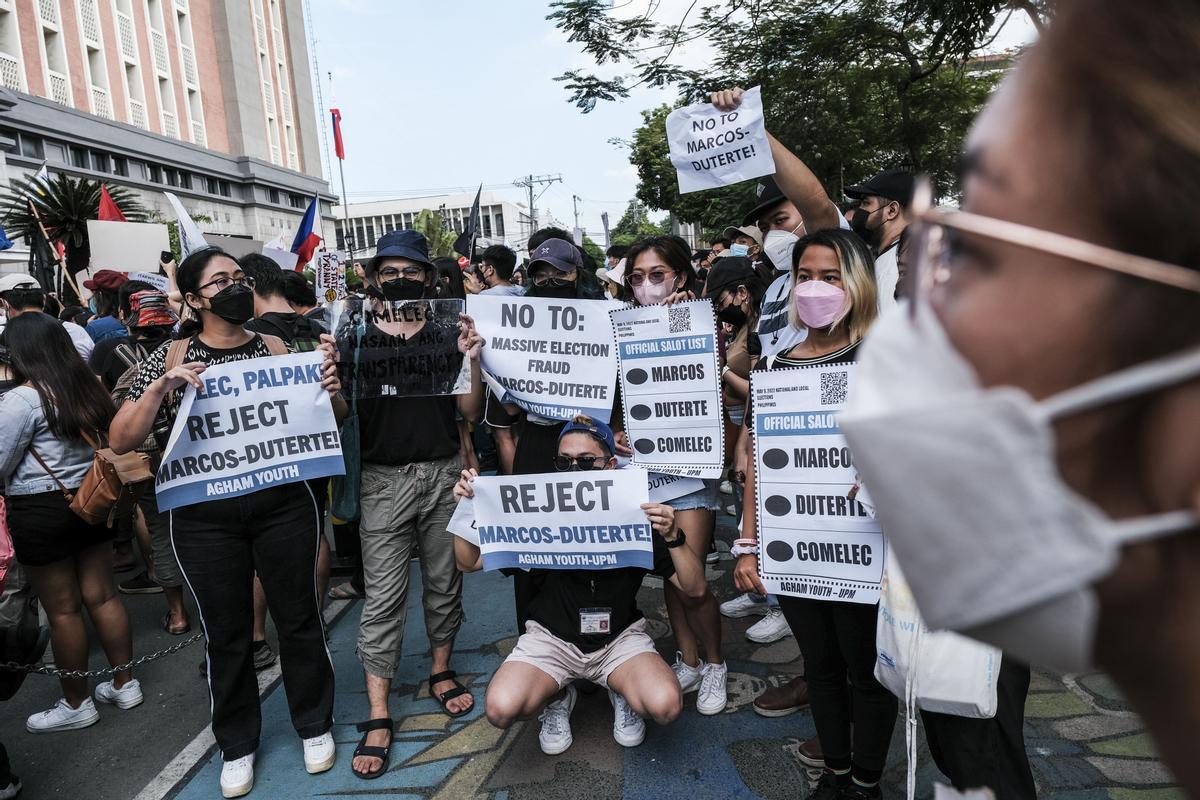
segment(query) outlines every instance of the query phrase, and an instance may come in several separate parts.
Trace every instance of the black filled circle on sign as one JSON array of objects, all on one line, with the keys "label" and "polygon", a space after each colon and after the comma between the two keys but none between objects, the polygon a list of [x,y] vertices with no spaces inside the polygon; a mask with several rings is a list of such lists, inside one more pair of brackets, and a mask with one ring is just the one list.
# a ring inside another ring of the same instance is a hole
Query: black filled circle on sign
[{"label": "black filled circle on sign", "polygon": [[765,466],[771,469],[782,469],[788,465],[788,456],[785,450],[777,448],[773,448],[766,451],[763,455],[763,462]]},{"label": "black filled circle on sign", "polygon": [[792,559],[794,554],[792,546],[785,542],[776,540],[768,543],[766,547],[766,552],[769,558],[777,562],[786,562]]},{"label": "black filled circle on sign", "polygon": [[627,372],[627,380],[634,385],[639,385],[645,383],[648,378],[648,374],[644,369],[636,368]]},{"label": "black filled circle on sign", "polygon": [[630,413],[633,418],[637,420],[646,420],[651,416],[652,412],[650,406],[638,404],[640,405],[635,405],[630,409]]},{"label": "black filled circle on sign", "polygon": [[643,455],[647,455],[654,452],[655,448],[654,444],[652,440],[643,438],[636,440],[634,446],[637,451]]},{"label": "black filled circle on sign", "polygon": [[764,503],[764,507],[767,512],[773,516],[783,516],[790,513],[792,509],[791,503],[787,497],[780,495],[775,495],[767,498]]}]

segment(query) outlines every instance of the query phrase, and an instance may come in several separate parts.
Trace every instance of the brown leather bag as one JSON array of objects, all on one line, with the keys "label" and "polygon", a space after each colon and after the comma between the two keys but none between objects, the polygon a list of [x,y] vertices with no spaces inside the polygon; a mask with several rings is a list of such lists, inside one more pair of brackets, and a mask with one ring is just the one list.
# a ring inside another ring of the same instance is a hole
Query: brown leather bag
[{"label": "brown leather bag", "polygon": [[131,508],[132,504],[151,484],[155,475],[150,468],[150,459],[144,454],[136,451],[118,455],[109,448],[99,447],[99,443],[84,432],[82,436],[95,450],[92,465],[78,488],[73,492],[67,489],[31,445],[30,453],[58,485],[73,512],[91,526],[103,524],[111,527],[115,518]]}]

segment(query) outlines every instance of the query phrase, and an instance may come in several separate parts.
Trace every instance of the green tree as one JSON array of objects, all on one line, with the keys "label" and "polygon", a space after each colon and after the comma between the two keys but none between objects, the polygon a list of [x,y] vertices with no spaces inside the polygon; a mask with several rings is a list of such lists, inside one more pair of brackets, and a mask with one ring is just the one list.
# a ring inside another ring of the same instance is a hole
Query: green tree
[{"label": "green tree", "polygon": [[[61,242],[64,248],[66,268],[73,277],[88,267],[90,259],[87,222],[98,218],[101,187],[100,182],[59,173],[53,178],[33,176],[13,182],[0,198],[0,221],[9,237],[21,236],[32,243],[37,235],[37,222],[30,207],[29,198],[33,198],[40,219],[50,239]],[[129,222],[138,222],[147,220],[147,212],[130,190],[119,186],[107,186],[111,197]]]},{"label": "green tree", "polygon": [[603,266],[605,262],[605,256],[604,249],[597,243],[585,234],[583,238],[583,249],[594,260],[597,265]]},{"label": "green tree", "polygon": [[640,200],[636,198],[629,202],[625,211],[616,224],[610,231],[610,239],[613,245],[628,245],[642,236],[653,235],[669,232],[670,228],[668,218],[656,223],[651,220],[647,206]]},{"label": "green tree", "polygon": [[453,250],[453,245],[459,234],[445,228],[442,216],[438,213],[428,209],[423,209],[413,221],[412,228],[424,235],[428,243],[430,258],[434,258],[446,256],[456,256]]}]

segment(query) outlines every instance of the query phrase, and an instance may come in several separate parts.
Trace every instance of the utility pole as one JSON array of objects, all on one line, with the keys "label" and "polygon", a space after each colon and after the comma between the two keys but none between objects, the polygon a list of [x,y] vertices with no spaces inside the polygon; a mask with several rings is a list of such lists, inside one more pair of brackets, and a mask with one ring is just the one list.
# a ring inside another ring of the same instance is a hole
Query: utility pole
[{"label": "utility pole", "polygon": [[579,229],[579,217],[578,202],[581,198],[578,196],[573,194],[572,196],[574,211],[574,227]]},{"label": "utility pole", "polygon": [[[557,175],[548,175],[536,176],[531,174],[513,181],[514,185],[528,190],[529,203],[530,237],[537,228],[536,202],[554,182],[562,182],[561,174]],[[538,185],[546,185],[544,189],[535,196],[534,189]]]}]

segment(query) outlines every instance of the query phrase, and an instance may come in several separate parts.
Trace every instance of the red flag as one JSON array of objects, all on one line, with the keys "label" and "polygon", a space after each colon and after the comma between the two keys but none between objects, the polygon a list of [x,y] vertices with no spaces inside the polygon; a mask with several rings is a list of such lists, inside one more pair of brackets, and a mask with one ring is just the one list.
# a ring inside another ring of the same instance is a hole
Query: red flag
[{"label": "red flag", "polygon": [[101,221],[109,221],[124,222],[127,220],[109,193],[106,186],[102,184],[101,188],[98,218]]},{"label": "red flag", "polygon": [[341,160],[345,160],[344,144],[341,129],[341,118],[340,110],[336,108],[331,108],[331,115],[333,127],[335,150],[336,156]]}]

